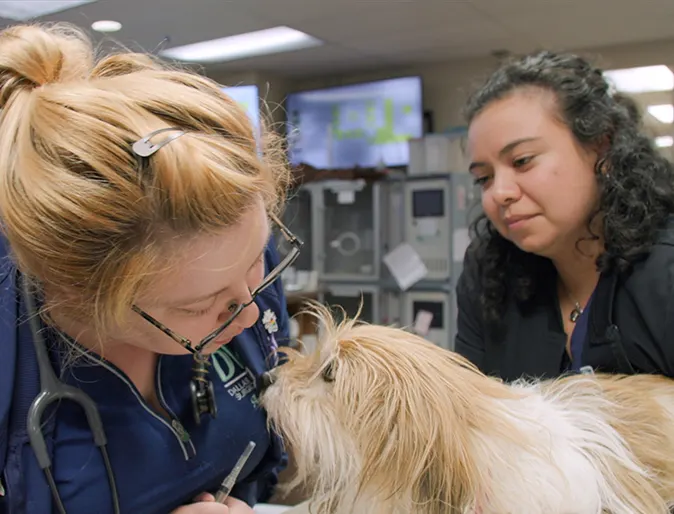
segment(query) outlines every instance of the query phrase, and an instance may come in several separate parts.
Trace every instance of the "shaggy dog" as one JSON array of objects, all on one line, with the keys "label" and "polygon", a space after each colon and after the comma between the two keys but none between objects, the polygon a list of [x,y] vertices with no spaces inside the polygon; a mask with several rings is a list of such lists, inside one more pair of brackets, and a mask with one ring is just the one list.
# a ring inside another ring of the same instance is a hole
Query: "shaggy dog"
[{"label": "shaggy dog", "polygon": [[319,346],[308,355],[288,349],[286,362],[275,370],[261,399],[275,429],[281,433],[292,450],[298,472],[292,484],[310,484],[313,513],[429,514],[666,514],[674,501],[674,381],[656,376],[573,375],[550,381],[522,381],[509,385],[484,375],[463,358],[400,329],[364,324],[351,320],[336,323],[326,307],[312,307],[322,326]]}]

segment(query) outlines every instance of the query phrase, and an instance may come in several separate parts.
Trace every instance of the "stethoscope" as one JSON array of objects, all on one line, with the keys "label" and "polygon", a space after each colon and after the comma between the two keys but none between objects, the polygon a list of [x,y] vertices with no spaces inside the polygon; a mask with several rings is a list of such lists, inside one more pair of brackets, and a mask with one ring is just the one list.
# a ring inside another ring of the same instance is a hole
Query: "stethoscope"
[{"label": "stethoscope", "polygon": [[30,443],[40,467],[44,472],[59,514],[67,514],[56,485],[51,469],[52,465],[43,433],[41,421],[46,410],[50,404],[63,400],[68,400],[76,403],[81,406],[85,413],[95,444],[99,449],[103,458],[111,493],[114,514],[120,514],[119,497],[114,475],[107,450],[107,440],[98,409],[92,398],[81,390],[72,386],[65,384],[58,379],[51,363],[46,342],[42,334],[33,297],[28,287],[27,280],[21,277],[23,295],[29,319],[28,319],[36,355],[40,377],[40,391],[31,404],[27,418],[27,426]]}]

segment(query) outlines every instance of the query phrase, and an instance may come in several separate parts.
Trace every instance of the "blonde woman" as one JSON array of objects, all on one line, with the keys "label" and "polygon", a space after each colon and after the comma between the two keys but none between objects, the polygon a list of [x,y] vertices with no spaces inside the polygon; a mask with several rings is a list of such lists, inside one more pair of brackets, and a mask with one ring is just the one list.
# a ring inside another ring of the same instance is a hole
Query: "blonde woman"
[{"label": "blonde woman", "polygon": [[[268,430],[256,393],[266,372],[275,364],[275,348],[287,335],[287,315],[279,274],[297,255],[301,243],[282,227],[281,231],[295,249],[280,263],[270,239],[289,176],[277,146],[255,136],[246,114],[211,81],[197,75],[165,68],[146,55],[122,54],[95,59],[89,39],[71,26],[15,26],[0,33],[0,217],[3,229],[0,305],[0,513],[246,514],[271,492],[286,457],[278,437]],[[256,444],[225,503],[216,502],[213,495],[251,441]]]}]

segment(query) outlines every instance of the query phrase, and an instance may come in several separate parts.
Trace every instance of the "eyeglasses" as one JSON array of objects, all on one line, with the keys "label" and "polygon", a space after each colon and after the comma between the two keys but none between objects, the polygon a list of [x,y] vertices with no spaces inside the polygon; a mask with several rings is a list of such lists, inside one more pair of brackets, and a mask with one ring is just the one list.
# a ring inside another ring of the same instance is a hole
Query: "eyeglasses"
[{"label": "eyeglasses", "polygon": [[275,216],[271,214],[270,219],[277,227],[283,236],[291,246],[291,250],[275,268],[269,273],[265,277],[261,284],[254,289],[250,294],[250,298],[247,302],[239,304],[225,323],[210,333],[205,337],[194,347],[191,340],[178,334],[135,305],[131,305],[133,310],[151,324],[167,335],[191,353],[196,355],[202,352],[204,348],[226,330],[242,311],[253,303],[258,295],[278,279],[281,275],[299,256],[303,242],[297,237]]}]

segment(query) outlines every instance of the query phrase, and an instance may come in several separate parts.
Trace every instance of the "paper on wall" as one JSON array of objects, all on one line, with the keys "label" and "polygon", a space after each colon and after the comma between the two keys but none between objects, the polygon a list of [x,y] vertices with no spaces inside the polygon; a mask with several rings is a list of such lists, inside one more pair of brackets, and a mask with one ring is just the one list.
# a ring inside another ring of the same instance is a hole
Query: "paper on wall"
[{"label": "paper on wall", "polygon": [[401,290],[405,291],[414,284],[427,275],[428,271],[420,256],[410,244],[406,243],[402,243],[384,256],[383,260],[396,281]]},{"label": "paper on wall", "polygon": [[426,336],[429,332],[433,318],[433,314],[431,312],[423,310],[419,310],[415,318],[413,327],[415,333],[421,336]]}]

